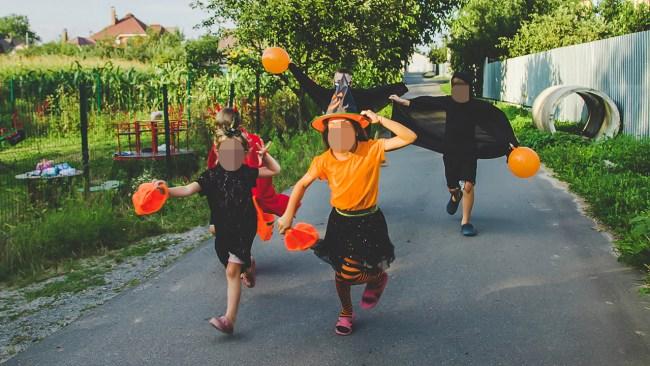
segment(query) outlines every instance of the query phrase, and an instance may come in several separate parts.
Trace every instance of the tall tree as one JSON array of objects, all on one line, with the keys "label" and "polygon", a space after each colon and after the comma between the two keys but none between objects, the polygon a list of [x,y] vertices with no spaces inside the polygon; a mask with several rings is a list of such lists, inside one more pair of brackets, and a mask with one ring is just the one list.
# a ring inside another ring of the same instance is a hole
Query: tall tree
[{"label": "tall tree", "polygon": [[[474,73],[478,81],[482,79],[482,69],[485,58],[492,59],[502,58],[507,55],[507,49],[500,46],[500,38],[509,38],[515,35],[523,22],[530,19],[533,14],[546,14],[561,2],[575,0],[504,0],[497,2],[490,0],[467,0],[449,23],[450,32],[448,42],[448,46],[452,52],[451,62],[453,69],[470,71]],[[477,88],[476,92],[480,93],[480,83],[475,83]]]},{"label": "tall tree", "polygon": [[30,25],[27,16],[12,14],[11,15],[0,17],[0,37],[7,38],[11,38],[19,42],[25,42],[27,36],[30,41],[40,41],[40,37],[30,29]]},{"label": "tall tree", "polygon": [[[268,45],[279,45],[288,51],[295,63],[312,74],[319,74],[329,79],[334,68],[342,66],[353,69],[364,67],[375,70],[383,78],[397,74],[414,50],[416,45],[428,43],[458,0],[370,0],[366,1],[328,0],[195,0],[194,5],[202,8],[211,14],[203,23],[207,28],[232,22],[237,27],[234,31],[240,45],[251,48],[259,53]],[[358,80],[372,82],[377,80]]]}]

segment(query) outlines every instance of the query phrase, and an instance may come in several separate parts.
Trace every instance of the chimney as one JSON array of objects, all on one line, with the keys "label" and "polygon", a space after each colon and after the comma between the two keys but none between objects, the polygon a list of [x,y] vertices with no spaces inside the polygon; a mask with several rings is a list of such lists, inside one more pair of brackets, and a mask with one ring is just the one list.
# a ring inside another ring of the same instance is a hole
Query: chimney
[{"label": "chimney", "polygon": [[62,36],[61,40],[64,44],[68,42],[68,34],[67,29],[64,28],[63,33],[62,31]]},{"label": "chimney", "polygon": [[111,16],[110,14],[111,25],[115,25],[117,23],[117,19],[115,7],[113,6],[111,6]]}]

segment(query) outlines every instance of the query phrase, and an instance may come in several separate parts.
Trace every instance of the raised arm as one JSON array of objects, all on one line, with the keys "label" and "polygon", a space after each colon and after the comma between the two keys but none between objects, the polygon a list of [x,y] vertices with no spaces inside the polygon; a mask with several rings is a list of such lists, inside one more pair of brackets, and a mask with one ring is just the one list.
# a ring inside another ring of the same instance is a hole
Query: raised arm
[{"label": "raised arm", "polygon": [[297,209],[298,203],[301,202],[307,189],[313,182],[316,178],[311,176],[310,174],[305,174],[295,185],[290,196],[289,201],[287,207],[283,216],[278,219],[278,230],[282,235],[287,229],[291,228]]},{"label": "raised arm", "polygon": [[397,136],[386,140],[385,145],[385,150],[388,151],[399,149],[412,143],[417,139],[417,135],[412,130],[397,122],[379,115],[369,110],[367,110],[360,113],[366,116],[370,119],[371,123],[379,123]]}]

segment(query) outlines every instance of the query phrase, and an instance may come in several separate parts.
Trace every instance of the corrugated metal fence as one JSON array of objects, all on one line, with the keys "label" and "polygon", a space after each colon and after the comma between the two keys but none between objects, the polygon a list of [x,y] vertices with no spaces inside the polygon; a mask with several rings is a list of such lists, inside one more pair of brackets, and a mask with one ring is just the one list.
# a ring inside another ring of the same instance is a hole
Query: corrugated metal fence
[{"label": "corrugated metal fence", "polygon": [[[527,106],[531,106],[539,93],[550,86],[562,84],[583,86],[603,91],[613,99],[619,108],[623,122],[623,132],[630,135],[650,137],[650,31],[646,31],[577,45],[559,48],[539,53],[514,58],[499,62],[486,63],[483,81],[483,97]],[[558,108],[556,117],[561,120],[579,120],[585,113],[584,104],[578,96],[572,96],[565,99]]]}]

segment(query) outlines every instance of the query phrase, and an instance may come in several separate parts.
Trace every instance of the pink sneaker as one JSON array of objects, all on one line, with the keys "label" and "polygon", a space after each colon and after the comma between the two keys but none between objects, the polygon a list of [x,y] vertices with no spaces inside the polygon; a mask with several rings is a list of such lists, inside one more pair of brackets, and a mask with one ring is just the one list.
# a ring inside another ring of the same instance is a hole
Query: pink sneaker
[{"label": "pink sneaker", "polygon": [[362,295],[362,299],[360,305],[364,309],[368,310],[376,306],[387,284],[388,280],[388,276],[385,271],[381,273],[378,283],[375,287],[371,288],[369,283],[367,284],[365,289]]},{"label": "pink sneaker", "polygon": [[217,318],[212,317],[209,321],[209,322],[213,327],[222,332],[226,334],[232,334],[234,331],[234,327],[232,323],[224,316],[221,316]]}]

